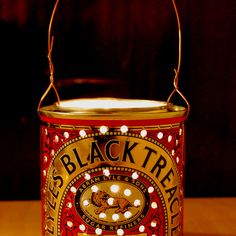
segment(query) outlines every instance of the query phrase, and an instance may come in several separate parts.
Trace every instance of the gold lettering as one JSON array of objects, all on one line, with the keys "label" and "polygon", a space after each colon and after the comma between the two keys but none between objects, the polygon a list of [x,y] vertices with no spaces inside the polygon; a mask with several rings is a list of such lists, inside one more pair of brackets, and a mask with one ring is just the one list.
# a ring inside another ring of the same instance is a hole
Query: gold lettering
[{"label": "gold lettering", "polygon": [[59,194],[59,191],[54,192],[56,191],[54,190],[58,190],[54,187],[55,186],[51,187],[51,183],[49,183],[49,191],[53,196],[53,197],[57,199]]}]

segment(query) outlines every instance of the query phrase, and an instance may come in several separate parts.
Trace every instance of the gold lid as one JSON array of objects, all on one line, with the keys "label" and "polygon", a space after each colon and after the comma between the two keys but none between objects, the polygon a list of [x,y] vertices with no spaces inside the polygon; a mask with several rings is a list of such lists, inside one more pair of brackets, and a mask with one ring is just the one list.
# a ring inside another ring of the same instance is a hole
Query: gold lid
[{"label": "gold lid", "polygon": [[110,98],[103,97],[101,98],[90,98],[76,99],[66,100],[60,101],[60,104],[56,103],[52,105],[41,107],[39,111],[39,114],[44,116],[57,118],[76,119],[85,119],[89,117],[89,119],[105,119],[109,118],[116,119],[152,119],[165,118],[180,117],[184,116],[187,111],[185,107],[168,104],[167,108],[167,102],[161,101],[150,100],[132,99]]}]

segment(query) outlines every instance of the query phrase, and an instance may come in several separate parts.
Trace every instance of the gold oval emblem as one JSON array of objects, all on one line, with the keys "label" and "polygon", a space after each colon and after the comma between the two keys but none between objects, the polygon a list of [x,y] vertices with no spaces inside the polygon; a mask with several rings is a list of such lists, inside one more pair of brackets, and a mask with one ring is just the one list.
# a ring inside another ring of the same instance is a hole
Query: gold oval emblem
[{"label": "gold oval emblem", "polygon": [[76,210],[85,223],[90,224],[94,222],[105,225],[107,229],[112,229],[111,225],[123,224],[127,224],[137,219],[141,219],[147,212],[150,205],[150,199],[145,184],[140,180],[135,180],[135,175],[138,175],[136,171],[129,168],[121,173],[117,168],[109,167],[97,168],[101,171],[96,172],[94,177],[90,177],[95,173],[86,174],[91,178],[87,180],[86,188],[83,188],[84,183],[77,188],[82,191],[78,191],[75,197]]}]

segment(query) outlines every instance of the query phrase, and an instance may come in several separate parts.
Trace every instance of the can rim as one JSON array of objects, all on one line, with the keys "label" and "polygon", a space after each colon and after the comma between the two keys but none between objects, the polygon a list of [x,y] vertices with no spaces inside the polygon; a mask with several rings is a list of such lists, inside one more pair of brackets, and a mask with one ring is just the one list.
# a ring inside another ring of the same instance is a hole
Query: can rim
[{"label": "can rim", "polygon": [[39,114],[44,116],[56,118],[76,119],[93,118],[105,119],[110,116],[113,119],[127,119],[160,118],[164,118],[179,117],[184,116],[187,110],[186,107],[169,104],[167,108],[167,102],[163,101],[150,100],[134,99],[112,98],[107,98],[84,98],[65,100],[61,101],[59,106],[58,102],[52,105],[41,107],[39,111]]}]

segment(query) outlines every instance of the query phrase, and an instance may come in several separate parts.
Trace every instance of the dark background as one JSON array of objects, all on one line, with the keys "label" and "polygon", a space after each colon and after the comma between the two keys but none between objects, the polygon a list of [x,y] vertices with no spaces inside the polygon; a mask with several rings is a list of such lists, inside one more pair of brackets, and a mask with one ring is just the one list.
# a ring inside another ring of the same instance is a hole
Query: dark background
[{"label": "dark background", "polygon": [[[149,0],[76,0],[72,1],[61,1],[53,25],[53,33],[55,37],[53,56],[56,83],[62,98],[105,95],[110,96],[166,100],[172,89],[172,81],[178,57],[178,37],[176,21],[171,1]],[[175,0],[180,13],[183,41],[180,81],[180,88],[191,104],[191,112],[186,124],[186,172],[185,193],[186,197],[229,196],[236,196],[236,154],[235,150],[236,140],[236,113],[235,109],[236,93],[236,55],[236,16],[236,0]],[[39,130],[39,121],[37,110],[39,100],[49,83],[49,76],[47,56],[47,30],[52,9],[54,4],[54,0],[0,0],[0,89],[1,108],[0,165],[0,200],[21,199],[40,199]],[[50,93],[46,102],[56,101],[54,93]],[[176,97],[176,103],[181,104],[180,98]]]}]

